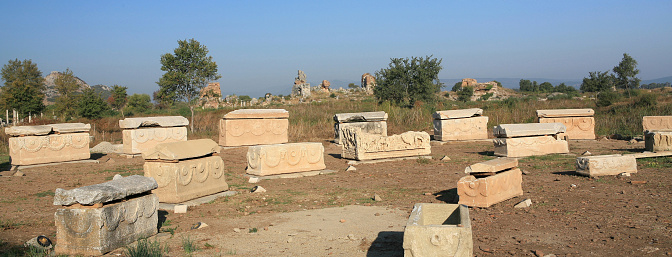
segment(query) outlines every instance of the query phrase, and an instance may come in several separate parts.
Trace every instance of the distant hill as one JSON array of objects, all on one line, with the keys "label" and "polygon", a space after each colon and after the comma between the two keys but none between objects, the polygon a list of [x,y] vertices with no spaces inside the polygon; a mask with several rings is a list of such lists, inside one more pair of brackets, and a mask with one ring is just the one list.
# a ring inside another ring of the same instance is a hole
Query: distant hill
[{"label": "distant hill", "polygon": [[[44,91],[45,97],[44,101],[45,105],[49,105],[54,103],[56,98],[60,95],[55,88],[55,80],[63,74],[57,71],[53,71],[45,77],[45,85],[46,89]],[[103,99],[107,99],[111,94],[111,88],[107,86],[103,85],[96,85],[92,87],[94,88],[95,92],[101,94]],[[79,89],[76,91],[81,93],[83,89],[88,88],[92,88],[86,82],[79,78],[75,76],[76,83],[79,85]]]},{"label": "distant hill", "polygon": [[[539,84],[545,82],[549,82],[555,86],[564,83],[569,86],[572,86],[578,89],[582,82],[583,78],[579,79],[559,79],[537,78],[473,78],[480,82],[486,82],[496,80],[500,82],[504,88],[518,89],[520,80],[524,79],[532,81],[537,81]],[[642,80],[639,84],[660,83],[668,82],[672,83],[672,76],[648,80]],[[452,79],[440,79],[441,82],[445,84],[444,90],[450,90],[456,82],[462,82],[462,78],[458,79],[450,78]]]},{"label": "distant hill", "polygon": [[643,80],[639,83],[641,84],[660,83],[662,83],[668,82],[672,83],[672,76],[666,76],[668,77],[658,78],[659,79]]}]

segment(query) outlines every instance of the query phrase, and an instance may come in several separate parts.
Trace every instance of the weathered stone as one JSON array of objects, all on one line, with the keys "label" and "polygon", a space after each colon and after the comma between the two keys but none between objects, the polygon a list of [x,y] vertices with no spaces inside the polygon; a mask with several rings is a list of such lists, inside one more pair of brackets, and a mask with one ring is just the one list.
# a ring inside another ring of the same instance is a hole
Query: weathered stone
[{"label": "weathered stone", "polygon": [[52,124],[48,125],[51,126],[53,131],[61,134],[66,133],[88,132],[89,132],[91,128],[91,124],[77,123],[61,123],[57,124]]},{"label": "weathered stone", "polygon": [[[566,111],[564,110],[537,110],[538,115],[547,115],[545,116],[539,116],[539,123],[561,123],[565,125],[568,139],[585,139],[592,140],[596,138],[594,131],[595,124],[594,117],[586,115],[594,113],[592,109],[567,109],[570,110],[578,110],[575,112],[582,112],[587,114],[583,116],[571,117],[561,117],[562,112],[550,112],[553,111]],[[577,113],[567,112],[567,115],[578,115]],[[547,111],[540,114],[539,111]]]},{"label": "weathered stone", "polygon": [[122,131],[123,145],[123,153],[128,154],[140,154],[145,151],[152,149],[159,144],[183,141],[187,141],[187,127],[156,127],[153,128],[127,129]]},{"label": "weathered stone", "polygon": [[220,83],[218,82],[211,82],[205,87],[200,91],[199,102],[203,108],[218,108],[222,102],[222,98]]},{"label": "weathered stone", "polygon": [[488,137],[487,129],[488,117],[486,116],[480,116],[476,117],[456,119],[433,119],[434,135],[434,139],[440,141],[448,141],[471,140],[487,139]]},{"label": "weathered stone", "polygon": [[204,157],[181,160],[173,162],[146,161],[143,167],[145,176],[150,177],[155,179],[158,187],[152,192],[159,197],[160,202],[165,203],[179,203],[228,190],[228,186],[223,175],[225,171],[225,166],[221,157],[217,156],[208,156]]},{"label": "weathered stone", "polygon": [[518,160],[515,158],[498,158],[479,163],[473,164],[465,168],[465,173],[469,174],[470,173],[482,173],[497,172],[517,167],[518,165]]},{"label": "weathered stone", "polygon": [[604,155],[585,157],[578,157],[576,160],[576,173],[583,175],[593,177],[609,175],[617,175],[621,173],[637,173],[637,167],[636,158],[632,155],[622,155],[619,154],[615,155]]},{"label": "weathered stone", "polygon": [[471,221],[469,215],[469,210],[465,205],[451,204],[421,203],[415,204],[404,231],[403,242],[404,256],[409,257],[434,256],[445,256],[468,257],[472,256],[473,252],[473,247]]},{"label": "weathered stone", "polygon": [[59,205],[66,206],[78,203],[84,205],[91,205],[99,203],[103,203],[123,199],[135,195],[144,193],[156,188],[158,186],[156,181],[152,178],[145,177],[138,175],[133,175],[124,178],[110,181],[104,183],[77,188],[69,190],[58,188],[55,191],[54,200],[53,205]]},{"label": "weathered stone", "polygon": [[657,130],[672,130],[672,116],[644,116],[642,119],[643,130],[645,131],[650,130],[648,131]]},{"label": "weathered stone", "polygon": [[52,127],[48,125],[38,125],[34,126],[13,126],[5,128],[5,133],[10,136],[38,136],[50,134],[52,131]]},{"label": "weathered stone", "polygon": [[251,145],[274,144],[284,143],[288,142],[289,113],[283,109],[243,109],[227,113],[220,122],[219,144],[223,146],[236,146]]},{"label": "weathered stone", "polygon": [[377,112],[370,112],[348,113],[341,113],[334,115],[334,120],[338,123],[361,122],[382,121],[386,121],[388,118],[388,114],[383,111],[379,111]]},{"label": "weathered stone", "polygon": [[159,116],[157,117],[149,117],[127,118],[119,121],[120,128],[125,129],[134,129],[142,127],[181,127],[189,125],[189,122],[187,118],[180,116]]},{"label": "weathered stone", "polygon": [[560,123],[527,123],[523,124],[502,124],[493,128],[493,132],[494,136],[502,138],[509,138],[531,136],[535,136],[554,135],[566,132],[566,128],[564,124]]},{"label": "weathered stone", "polygon": [[335,123],[334,127],[335,131],[335,137],[334,142],[337,144],[342,144],[343,139],[343,133],[345,128],[354,127],[360,128],[363,131],[370,134],[383,136],[387,136],[387,125],[386,121],[374,121],[372,122],[359,122],[339,123]]},{"label": "weathered stone", "polygon": [[457,187],[459,198],[459,204],[462,204],[473,207],[487,207],[505,200],[518,196],[523,195],[522,186],[522,173],[520,169],[516,168],[514,169],[498,173],[494,175],[482,178],[477,178],[471,175],[463,177],[457,182]]},{"label": "weathered stone", "polygon": [[403,133],[399,135],[387,136],[379,136],[362,132],[360,128],[353,127],[344,129],[342,140],[343,144],[341,156],[344,158],[358,160],[366,160],[392,158],[399,157],[422,156],[431,154],[430,139],[429,134],[425,132],[416,132],[412,131]]},{"label": "weathered stone", "polygon": [[369,73],[365,73],[362,75],[361,82],[361,87],[364,88],[366,93],[369,94],[373,94],[373,90],[376,85],[376,80],[374,76]]},{"label": "weathered stone", "polygon": [[645,148],[647,151],[656,152],[672,151],[672,131],[647,130],[644,134],[645,134]]},{"label": "weathered stone", "polygon": [[230,112],[224,115],[222,119],[281,119],[285,119],[289,117],[289,112],[284,109],[239,109]]},{"label": "weathered stone", "polygon": [[188,207],[188,205],[182,204],[178,204],[174,206],[174,213],[187,213]]},{"label": "weathered stone", "polygon": [[253,146],[248,148],[247,157],[247,174],[262,176],[318,170],[326,169],[324,162],[324,146],[320,143],[290,143],[288,144],[280,144]]},{"label": "weathered stone", "polygon": [[55,252],[58,255],[84,256],[101,255],[131,243],[139,239],[151,236],[157,233],[158,217],[158,197],[152,193],[136,197],[106,205],[101,208],[72,208],[58,209],[55,214],[56,234],[57,241]]},{"label": "weathered stone", "polygon": [[492,139],[495,147],[494,152],[495,156],[512,157],[523,157],[537,155],[542,155],[558,153],[569,153],[568,142],[564,140],[564,136],[561,134],[557,136],[538,136],[530,137],[508,138],[498,138]]},{"label": "weathered stone", "polygon": [[561,109],[539,110],[536,111],[538,118],[552,118],[559,117],[557,118],[568,117],[590,117],[594,116],[594,110],[589,108],[585,109]]},{"label": "weathered stone", "polygon": [[515,205],[514,204],[514,208],[526,208],[531,206],[532,204],[532,203],[531,199],[527,198],[529,199],[526,199]]},{"label": "weathered stone", "polygon": [[213,154],[214,153],[219,153],[220,147],[217,143],[210,139],[200,139],[196,140],[192,140],[168,143],[159,144],[153,148],[143,152],[142,156],[146,160],[179,160],[200,157]]},{"label": "weathered stone", "polygon": [[90,159],[89,144],[89,133],[70,133],[66,134],[54,134],[39,136],[9,137],[9,153],[12,165],[28,165],[63,162]]},{"label": "weathered stone", "polygon": [[320,85],[321,90],[324,92],[329,92],[330,90],[330,82],[327,80],[323,80],[321,84]]},{"label": "weathered stone", "polygon": [[451,119],[468,118],[473,117],[480,116],[483,114],[483,110],[479,108],[472,108],[468,109],[452,110],[440,111],[436,111],[433,115],[434,120],[441,119]]}]

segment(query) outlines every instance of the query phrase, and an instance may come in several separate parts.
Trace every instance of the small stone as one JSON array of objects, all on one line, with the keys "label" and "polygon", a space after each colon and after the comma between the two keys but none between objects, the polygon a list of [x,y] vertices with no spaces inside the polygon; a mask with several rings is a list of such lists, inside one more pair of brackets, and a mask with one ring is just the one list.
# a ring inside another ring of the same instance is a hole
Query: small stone
[{"label": "small stone", "polygon": [[17,171],[12,175],[18,177],[25,176],[25,175],[24,173],[20,171]]},{"label": "small stone", "polygon": [[174,206],[174,213],[186,213],[187,211],[188,206],[183,204],[179,204]]},{"label": "small stone", "polygon": [[529,199],[526,199],[515,205],[514,208],[526,208],[531,206],[532,204],[532,203],[531,199],[527,198]]},{"label": "small stone", "polygon": [[341,219],[340,222],[340,223],[344,223],[347,221],[345,219]]},{"label": "small stone", "polygon": [[432,193],[427,192],[423,194],[426,196],[432,196]]},{"label": "small stone", "polygon": [[256,186],[252,188],[251,192],[254,193],[261,193],[266,192],[268,191],[264,188],[260,186]]},{"label": "small stone", "polygon": [[524,175],[528,175],[531,173],[529,171],[525,170],[521,170],[522,174]]},{"label": "small stone", "polygon": [[351,165],[349,165],[347,169],[346,167],[346,171],[356,171],[356,167],[355,167]]},{"label": "small stone", "polygon": [[570,186],[571,188],[575,188],[578,186],[574,184],[571,184]]},{"label": "small stone", "polygon": [[374,194],[373,200],[378,202],[381,201],[382,201],[382,199],[378,194]]},{"label": "small stone", "polygon": [[242,230],[239,228],[233,228],[233,231],[237,233],[240,233]]},{"label": "small stone", "polygon": [[206,223],[202,222],[197,222],[196,224],[192,225],[191,229],[201,229],[209,226]]},{"label": "small stone", "polygon": [[585,151],[585,152],[581,154],[585,156],[592,155],[592,153],[588,151]]},{"label": "small stone", "polygon": [[290,237],[287,239],[287,243],[289,243],[293,242],[293,237]]},{"label": "small stone", "polygon": [[248,183],[257,183],[259,182],[259,178],[257,177],[250,177],[248,181]]},{"label": "small stone", "polygon": [[544,255],[542,251],[538,250],[534,250],[532,251],[535,255],[535,256],[539,257],[543,257]]},{"label": "small stone", "polygon": [[631,144],[634,144],[638,142],[636,139],[633,139],[629,140],[630,145]]},{"label": "small stone", "polygon": [[451,160],[448,156],[444,156],[439,160],[444,161],[450,161]]},{"label": "small stone", "polygon": [[115,180],[123,178],[123,176],[119,174],[115,174],[112,180]]},{"label": "small stone", "polygon": [[630,173],[624,172],[622,173],[621,173],[617,176],[620,177],[629,177],[631,176]]},{"label": "small stone", "polygon": [[544,255],[543,257],[558,257],[554,254],[546,254],[548,255]]},{"label": "small stone", "polygon": [[350,240],[354,241],[358,239],[353,235],[355,234],[348,234],[347,238]]},{"label": "small stone", "polygon": [[375,213],[374,216],[380,216],[382,214],[378,213]]},{"label": "small stone", "polygon": [[110,158],[105,162],[108,163],[115,163],[115,160],[111,158]]}]

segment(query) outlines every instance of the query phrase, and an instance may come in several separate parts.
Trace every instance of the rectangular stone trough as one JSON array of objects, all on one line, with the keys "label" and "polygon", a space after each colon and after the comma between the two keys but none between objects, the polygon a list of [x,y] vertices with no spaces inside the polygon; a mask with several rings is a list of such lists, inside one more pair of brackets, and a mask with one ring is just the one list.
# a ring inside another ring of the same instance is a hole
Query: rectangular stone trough
[{"label": "rectangular stone trough", "polygon": [[89,135],[90,125],[81,123],[64,123],[62,124],[56,124],[33,126],[17,126],[9,127],[5,129],[6,134],[10,136],[8,140],[9,144],[9,153],[12,165],[28,165],[63,162],[90,159],[89,142]]},{"label": "rectangular stone trough", "polygon": [[457,183],[457,187],[459,198],[459,204],[462,204],[473,207],[488,207],[492,205],[517,196],[523,195],[522,186],[522,172],[517,167],[509,170],[500,172],[490,176],[480,178],[470,175],[461,178]]},{"label": "rectangular stone trough", "polygon": [[527,123],[525,124],[504,124],[494,127],[493,134],[499,138],[493,140],[495,148],[493,153],[498,156],[511,157],[523,157],[537,155],[542,155],[558,153],[568,153],[569,151],[565,133],[566,127],[561,123]]},{"label": "rectangular stone trough", "polygon": [[590,140],[595,139],[595,135],[594,131],[595,127],[594,114],[594,109],[555,109],[551,110],[537,110],[537,114],[539,123],[563,123],[566,127],[566,132],[568,139],[586,139]]},{"label": "rectangular stone trough", "polygon": [[479,108],[473,108],[471,109],[454,110],[442,111],[438,111],[433,114],[434,140],[441,141],[479,140],[488,138],[487,128],[488,118],[487,116],[482,116],[483,110]]},{"label": "rectangular stone trough", "polygon": [[289,124],[288,119],[289,115],[288,111],[281,109],[240,109],[227,113],[220,121],[219,144],[223,146],[238,146],[253,145],[276,144],[284,143],[288,142],[288,128]]},{"label": "rectangular stone trough", "polygon": [[645,149],[648,151],[655,152],[672,151],[672,130],[662,131],[664,130],[648,130],[644,132],[645,145]]},{"label": "rectangular stone trough", "polygon": [[335,137],[334,142],[337,144],[342,144],[344,129],[350,127],[356,127],[367,133],[382,136],[387,136],[387,123],[388,115],[382,111],[376,112],[345,113],[336,114],[333,118],[335,122],[334,127],[334,135]]},{"label": "rectangular stone trough", "polygon": [[248,147],[247,158],[247,174],[258,176],[265,176],[289,173],[293,173],[309,171],[322,170],[326,168],[324,161],[324,146],[320,143],[305,142],[307,143],[297,143],[279,144],[254,146]]},{"label": "rectangular stone trough", "polygon": [[161,116],[159,117],[150,117],[128,118],[119,121],[120,128],[123,129],[122,134],[123,144],[122,153],[132,155],[139,154],[154,147],[158,144],[183,141],[187,140],[187,126],[189,122],[185,117],[179,116]]},{"label": "rectangular stone trough", "polygon": [[594,177],[609,175],[617,175],[623,173],[637,173],[637,165],[635,155],[622,155],[618,154],[616,155],[606,155],[594,156],[578,157],[576,161],[576,173],[587,176]]},{"label": "rectangular stone trough", "polygon": [[441,256],[471,257],[473,253],[472,231],[469,210],[466,206],[455,204],[417,203],[414,207],[404,231],[403,241],[404,257]]},{"label": "rectangular stone trough", "polygon": [[367,133],[356,127],[344,128],[342,143],[342,158],[358,160],[367,160],[393,158],[402,157],[425,156],[431,154],[430,139],[429,134],[425,132],[419,132],[411,131],[403,133],[399,135],[385,136],[381,136]]}]

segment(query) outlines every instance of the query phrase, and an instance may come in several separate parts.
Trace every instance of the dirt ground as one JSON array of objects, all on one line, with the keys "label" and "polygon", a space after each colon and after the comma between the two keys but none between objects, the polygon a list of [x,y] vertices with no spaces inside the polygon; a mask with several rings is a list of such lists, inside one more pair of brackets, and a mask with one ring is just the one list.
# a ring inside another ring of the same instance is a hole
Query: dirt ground
[{"label": "dirt ground", "polygon": [[[492,142],[466,142],[432,146],[433,160],[412,160],[356,165],[357,171],[345,171],[348,162],[340,158],[340,147],[324,140],[326,168],[339,172],[304,178],[264,180],[256,184],[249,184],[245,175],[245,148],[224,149],[219,155],[224,159],[230,188],[239,193],[192,208],[185,214],[160,211],[160,234],[152,238],[169,247],[169,256],[184,256],[183,241],[192,241],[200,249],[192,256],[403,256],[402,243],[404,225],[415,203],[455,203],[456,183],[467,165],[494,158]],[[559,256],[672,256],[672,178],[669,174],[672,167],[672,157],[638,159],[638,173],[622,178],[612,176],[593,179],[575,175],[575,157],[588,150],[593,154],[631,153],[643,151],[643,142],[631,144],[620,140],[570,141],[571,154],[521,158],[520,167],[527,174],[523,176],[524,195],[486,208],[470,208],[475,256],[541,256],[552,254]],[[24,177],[0,177],[0,251],[6,251],[38,235],[45,235],[55,241],[53,193],[56,188],[69,189],[108,181],[115,175],[142,174],[142,158],[129,159],[115,154],[103,155],[97,154],[92,157],[99,160],[100,164],[68,164],[26,169]],[[534,204],[529,208],[516,209],[512,206],[529,197]],[[255,185],[265,187],[266,193],[249,193]],[[191,225],[203,221],[208,227],[192,230]],[[107,254],[114,256],[123,253],[123,248]],[[372,200],[377,193],[383,201]],[[451,160],[441,161],[442,156],[448,156]]]}]

